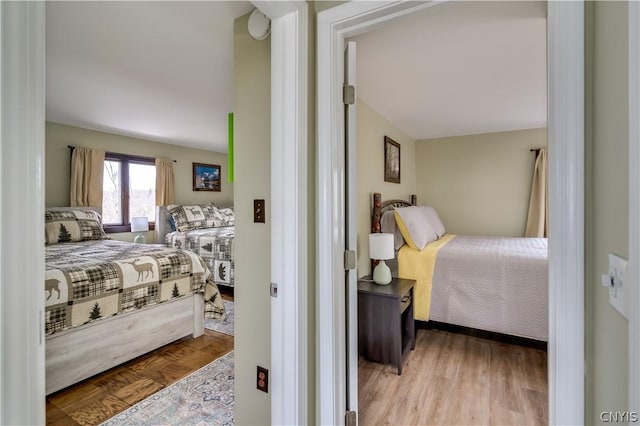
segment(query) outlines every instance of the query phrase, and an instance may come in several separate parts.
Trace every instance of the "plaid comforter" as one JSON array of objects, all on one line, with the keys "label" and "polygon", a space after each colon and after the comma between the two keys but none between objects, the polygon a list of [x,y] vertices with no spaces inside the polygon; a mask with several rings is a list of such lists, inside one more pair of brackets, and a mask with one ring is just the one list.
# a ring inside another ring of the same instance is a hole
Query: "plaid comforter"
[{"label": "plaid comforter", "polygon": [[212,273],[214,282],[218,285],[234,287],[234,271],[233,242],[235,233],[233,225],[227,227],[218,227],[198,229],[182,232],[178,231],[169,233],[165,236],[165,242],[168,247],[183,249],[195,252],[201,256]]},{"label": "plaid comforter", "polygon": [[170,249],[162,246],[135,244],[111,240],[99,240],[49,245],[45,249],[45,329],[47,335],[121,313],[160,303],[192,293],[205,292],[205,317],[210,318],[221,318],[224,314],[224,307],[217,286],[210,281],[210,272],[200,257],[188,251]]}]

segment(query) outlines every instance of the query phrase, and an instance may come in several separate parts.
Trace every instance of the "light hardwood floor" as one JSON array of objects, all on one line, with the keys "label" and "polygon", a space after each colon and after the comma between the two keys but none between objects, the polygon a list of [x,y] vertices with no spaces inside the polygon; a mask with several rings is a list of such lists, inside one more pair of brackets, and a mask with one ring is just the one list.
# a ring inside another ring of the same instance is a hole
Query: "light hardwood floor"
[{"label": "light hardwood floor", "polygon": [[[232,350],[234,346],[234,337],[204,329],[205,334],[197,338],[186,337],[77,384],[48,396],[46,400],[46,417],[47,425],[57,426],[96,425],[123,411],[152,394],[193,372]],[[223,299],[232,300],[230,297],[223,295]]]},{"label": "light hardwood floor", "polygon": [[544,351],[436,330],[418,330],[416,348],[406,359],[401,377],[394,367],[366,361],[360,357],[359,364],[359,425],[512,425],[547,424],[548,415],[547,402],[547,355]]}]

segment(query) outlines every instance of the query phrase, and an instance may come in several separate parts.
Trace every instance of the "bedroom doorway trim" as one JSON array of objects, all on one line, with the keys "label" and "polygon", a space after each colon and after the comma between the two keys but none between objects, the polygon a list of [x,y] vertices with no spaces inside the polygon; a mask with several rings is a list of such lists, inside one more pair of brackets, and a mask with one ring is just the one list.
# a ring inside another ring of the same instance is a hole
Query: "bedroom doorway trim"
[{"label": "bedroom doorway trim", "polygon": [[[0,111],[2,140],[0,159],[4,176],[21,176],[23,179],[0,179],[2,194],[0,198],[0,297],[0,424],[45,424],[45,373],[43,323],[44,299],[33,299],[31,295],[40,293],[44,275],[44,216],[45,32],[45,2],[2,2],[0,6],[1,62]],[[281,268],[274,277],[280,280],[280,298],[272,306],[272,366],[271,423],[276,424],[308,424],[308,353],[306,308],[307,304],[307,200],[306,196],[307,126],[307,4],[302,1],[255,2],[272,20],[272,136],[278,143],[272,148],[286,153],[279,160],[289,160],[298,167],[278,167],[278,161],[272,162],[272,192],[288,195],[272,213],[273,226],[289,225],[278,247],[273,247],[276,262]]]},{"label": "bedroom doorway trim", "polygon": [[[0,7],[0,35],[1,47],[0,126],[1,130],[0,161],[2,173],[0,177],[0,299],[0,424],[45,424],[45,369],[43,325],[44,297],[32,297],[41,294],[44,280],[44,110],[45,2],[1,2]],[[10,179],[14,175],[20,179]]]},{"label": "bedroom doorway trim", "polygon": [[271,19],[271,243],[271,283],[278,283],[277,297],[271,297],[271,424],[309,424],[308,401],[309,373],[307,308],[308,304],[308,251],[307,148],[308,132],[307,128],[308,88],[308,7],[306,1],[257,1],[253,4]]},{"label": "bedroom doorway trim", "polygon": [[[549,188],[549,245],[551,255],[549,261],[549,420],[550,424],[582,424],[584,420],[584,130],[584,7],[583,1],[548,3],[548,100],[549,172],[550,180],[559,183]],[[350,2],[319,13],[317,25],[318,37],[318,107],[317,138],[318,244],[317,263],[318,285],[317,322],[318,326],[317,389],[317,423],[322,424],[344,424],[345,402],[345,323],[344,274],[342,270],[342,252],[344,245],[344,202],[344,128],[341,118],[341,97],[344,39],[376,28],[391,19],[438,4],[438,2]]]},{"label": "bedroom doorway trim", "polygon": [[640,359],[640,309],[640,223],[640,152],[640,10],[640,2],[629,2],[629,32],[628,36],[629,50],[629,189],[629,265],[628,275],[629,289],[629,362],[629,386],[628,407],[630,411],[636,411],[640,409],[640,366],[637,360]]}]

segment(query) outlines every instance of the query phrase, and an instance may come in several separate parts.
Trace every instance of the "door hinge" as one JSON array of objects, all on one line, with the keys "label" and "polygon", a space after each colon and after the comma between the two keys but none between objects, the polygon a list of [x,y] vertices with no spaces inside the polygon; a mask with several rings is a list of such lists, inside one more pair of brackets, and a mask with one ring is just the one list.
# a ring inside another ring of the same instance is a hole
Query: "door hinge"
[{"label": "door hinge", "polygon": [[355,86],[346,84],[345,84],[343,86],[343,103],[346,105],[351,105],[355,104]]},{"label": "door hinge", "polygon": [[351,250],[345,250],[344,253],[344,268],[346,271],[355,269],[356,267],[356,255],[355,251]]},{"label": "door hinge", "polygon": [[276,283],[270,283],[270,296],[276,298],[277,298],[278,292],[278,284]]},{"label": "door hinge", "polygon": [[356,426],[357,424],[357,413],[354,411],[347,411],[345,417],[345,425],[348,426]]}]

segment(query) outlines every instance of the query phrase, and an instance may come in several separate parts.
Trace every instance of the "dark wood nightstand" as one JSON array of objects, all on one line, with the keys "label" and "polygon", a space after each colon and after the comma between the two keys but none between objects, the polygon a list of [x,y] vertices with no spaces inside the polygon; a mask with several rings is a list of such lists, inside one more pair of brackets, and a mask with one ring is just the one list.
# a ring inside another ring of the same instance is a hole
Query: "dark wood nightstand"
[{"label": "dark wood nightstand", "polygon": [[415,349],[415,327],[413,301],[415,280],[395,278],[387,285],[378,285],[372,282],[358,280],[358,340],[359,354],[372,361],[396,364],[399,376],[402,372],[402,365],[410,350]]}]

